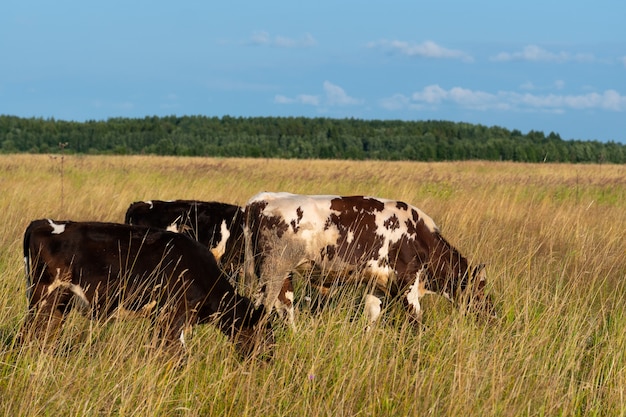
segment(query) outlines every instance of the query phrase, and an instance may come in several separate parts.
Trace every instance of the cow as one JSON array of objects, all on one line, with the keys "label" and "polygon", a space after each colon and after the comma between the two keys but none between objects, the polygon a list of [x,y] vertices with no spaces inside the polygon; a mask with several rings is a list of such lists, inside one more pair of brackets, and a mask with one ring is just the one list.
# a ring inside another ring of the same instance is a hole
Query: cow
[{"label": "cow", "polygon": [[243,357],[262,354],[272,346],[273,334],[270,325],[263,321],[263,305],[255,309],[249,299],[238,294],[219,268],[215,259],[205,246],[181,234],[138,226],[110,223],[61,221],[42,219],[31,222],[24,234],[24,252],[29,310],[20,334],[23,341],[25,337],[49,339],[57,334],[70,310],[77,308],[89,318],[103,320],[131,315],[149,316],[157,333],[168,350],[185,350],[185,333],[193,324],[212,322],[234,342],[236,350]]},{"label": "cow", "polygon": [[125,223],[129,224],[156,227],[185,234],[199,241],[209,249],[219,263],[231,277],[237,274],[243,264],[243,235],[244,217],[243,208],[239,206],[220,202],[210,202],[191,200],[175,200],[171,201],[152,200],[133,202],[128,208],[125,215]]},{"label": "cow", "polygon": [[456,303],[466,298],[475,309],[495,314],[490,296],[485,294],[486,275],[484,265],[470,266],[469,262],[443,237],[434,221],[419,209],[404,202],[365,196],[301,195],[282,192],[263,192],[251,198],[246,204],[245,247],[245,279],[248,285],[257,285],[256,302],[282,313],[294,329],[293,294],[292,274],[296,272],[310,278],[312,286],[321,289],[323,294],[337,284],[354,283],[367,284],[369,288],[365,297],[365,313],[369,328],[379,319],[383,297],[388,296],[402,298],[412,320],[420,323],[423,313],[419,300],[426,294],[437,293]]}]

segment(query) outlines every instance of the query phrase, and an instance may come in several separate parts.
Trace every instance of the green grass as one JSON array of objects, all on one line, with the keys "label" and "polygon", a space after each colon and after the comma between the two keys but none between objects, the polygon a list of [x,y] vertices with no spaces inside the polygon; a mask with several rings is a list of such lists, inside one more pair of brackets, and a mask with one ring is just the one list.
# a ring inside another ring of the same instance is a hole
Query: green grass
[{"label": "green grass", "polygon": [[[16,155],[0,157],[0,414],[18,416],[144,415],[148,416],[367,415],[626,415],[626,210],[626,166],[570,165],[467,162],[446,163],[295,161],[189,158],[65,156],[62,182],[60,160],[46,156]],[[489,290],[497,304],[501,318],[492,323],[465,315],[440,297],[426,296],[423,327],[417,328],[406,322],[402,305],[387,304],[381,323],[367,334],[361,312],[363,290],[348,291],[316,315],[302,304],[297,316],[298,330],[295,334],[278,323],[276,327],[277,344],[273,362],[239,361],[228,341],[212,326],[197,326],[186,360],[179,364],[149,347],[151,334],[144,319],[107,324],[91,322],[72,313],[56,345],[15,347],[12,343],[26,310],[21,237],[30,220],[44,217],[79,220],[122,221],[127,206],[135,200],[189,198],[242,204],[255,193],[263,190],[305,193],[362,194],[399,199],[414,204],[433,217],[447,239],[471,260],[488,263]]]}]

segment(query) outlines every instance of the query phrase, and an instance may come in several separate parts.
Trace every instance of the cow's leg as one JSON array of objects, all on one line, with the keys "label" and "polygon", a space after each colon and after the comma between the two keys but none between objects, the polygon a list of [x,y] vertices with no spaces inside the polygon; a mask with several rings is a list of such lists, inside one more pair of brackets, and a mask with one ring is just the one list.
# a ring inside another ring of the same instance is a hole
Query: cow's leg
[{"label": "cow's leg", "polygon": [[[280,251],[274,250],[265,255],[261,265],[259,279],[261,286],[259,296],[255,302],[256,308],[261,304],[275,308],[280,315],[288,322],[291,328],[295,330],[295,322],[293,302],[293,294],[292,271],[296,269],[297,263],[294,259],[305,251],[295,243]],[[263,300],[259,304],[259,300]]]},{"label": "cow's leg", "polygon": [[169,304],[155,311],[153,315],[153,324],[156,328],[158,340],[158,345],[162,346],[167,351],[174,354],[177,354],[185,351],[187,347],[186,340],[187,336],[191,333],[191,328],[195,315],[191,306],[198,304],[196,303],[191,303],[187,300],[180,299],[175,305]]},{"label": "cow's leg", "polygon": [[294,291],[293,287],[292,274],[290,273],[284,281],[280,290],[275,306],[284,321],[285,320],[294,332],[296,331],[294,304]]},{"label": "cow's leg", "polygon": [[365,305],[364,314],[367,320],[367,325],[366,329],[368,332],[371,328],[377,321],[381,313],[382,307],[382,298],[384,297],[384,293],[378,289],[376,289],[371,293],[365,294]]},{"label": "cow's leg", "polygon": [[410,318],[417,323],[421,323],[423,312],[420,304],[420,300],[424,295],[434,293],[425,288],[426,266],[423,266],[415,275],[414,281],[405,294],[405,303]]},{"label": "cow's leg", "polygon": [[34,340],[38,340],[45,345],[50,341],[55,340],[60,330],[65,319],[68,305],[71,299],[72,295],[66,288],[60,287],[47,291],[53,287],[48,287],[41,298],[31,300],[31,304],[25,321],[20,332],[20,341]]}]

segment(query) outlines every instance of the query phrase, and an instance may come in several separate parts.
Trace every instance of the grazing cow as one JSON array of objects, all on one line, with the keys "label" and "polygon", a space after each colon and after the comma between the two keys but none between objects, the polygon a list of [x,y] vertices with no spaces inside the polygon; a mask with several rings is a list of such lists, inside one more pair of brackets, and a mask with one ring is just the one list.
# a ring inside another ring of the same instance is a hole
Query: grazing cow
[{"label": "grazing cow", "polygon": [[238,294],[218,267],[214,258],[203,245],[181,234],[138,226],[107,223],[59,221],[45,219],[33,221],[25,231],[24,248],[29,306],[29,311],[21,336],[53,336],[60,328],[68,312],[74,307],[80,307],[83,313],[95,319],[106,319],[132,313],[150,316],[159,335],[170,348],[178,338],[184,347],[186,330],[193,324],[211,322],[232,340],[242,357],[264,350],[273,338],[271,328],[258,321],[264,316],[262,307],[255,309],[250,300]]},{"label": "grazing cow", "polygon": [[243,230],[244,220],[243,209],[239,206],[218,202],[209,202],[190,200],[179,200],[169,201],[154,200],[142,202],[133,202],[126,211],[125,220],[126,224],[156,227],[188,235],[208,247],[216,259],[229,275],[236,274],[243,263]]},{"label": "grazing cow", "polygon": [[419,322],[422,314],[420,298],[427,293],[438,293],[453,301],[460,301],[464,293],[473,307],[493,312],[490,298],[484,294],[486,273],[482,264],[471,269],[467,260],[443,238],[433,220],[417,208],[402,202],[371,197],[355,196],[302,195],[263,192],[251,198],[246,207],[245,247],[246,255],[245,277],[249,286],[256,281],[259,293],[257,298],[270,309],[275,307],[284,314],[293,327],[293,292],[291,278],[293,271],[308,272],[313,285],[324,290],[334,285],[350,282],[369,284],[371,291],[365,296],[365,313],[371,325],[380,316],[382,297],[401,295],[411,317]]}]

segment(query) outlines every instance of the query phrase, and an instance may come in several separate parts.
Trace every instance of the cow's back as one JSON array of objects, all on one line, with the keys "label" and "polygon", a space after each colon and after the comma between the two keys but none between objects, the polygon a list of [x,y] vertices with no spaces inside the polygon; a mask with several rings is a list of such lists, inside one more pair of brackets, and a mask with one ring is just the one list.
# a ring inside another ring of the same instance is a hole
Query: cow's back
[{"label": "cow's back", "polygon": [[243,211],[240,206],[220,202],[189,200],[175,200],[169,201],[151,200],[143,202],[135,202],[130,205],[125,214],[125,223],[160,228],[183,233],[205,245],[222,264],[227,267],[231,272],[239,268],[243,261],[243,226],[244,220]]},{"label": "cow's back", "polygon": [[309,261],[329,271],[337,270],[365,270],[375,274],[390,274],[389,266],[398,258],[390,258],[390,254],[397,255],[400,246],[406,242],[419,240],[423,242],[432,239],[431,235],[439,232],[433,220],[417,208],[398,201],[364,196],[300,195],[285,193],[261,193],[252,198],[246,206],[246,211],[251,244],[256,245],[252,250],[251,256],[276,250],[285,251],[293,256],[293,262],[302,263]]}]

